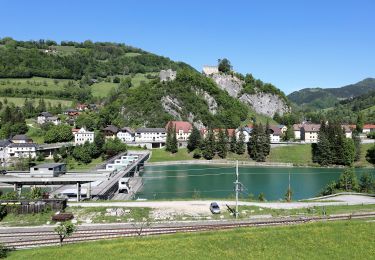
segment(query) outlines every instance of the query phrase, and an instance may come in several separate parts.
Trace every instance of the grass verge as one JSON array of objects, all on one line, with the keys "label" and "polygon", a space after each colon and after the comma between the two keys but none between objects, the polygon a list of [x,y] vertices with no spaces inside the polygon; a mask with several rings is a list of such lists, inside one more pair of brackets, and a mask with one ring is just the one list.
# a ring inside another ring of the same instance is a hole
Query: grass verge
[{"label": "grass verge", "polygon": [[180,259],[227,259],[231,258],[246,259],[371,259],[375,248],[373,241],[375,234],[375,222],[352,221],[316,223],[292,226],[257,228],[244,228],[227,231],[206,232],[190,234],[179,234],[160,236],[122,239],[74,244],[61,247],[50,247],[35,249],[15,251],[10,253],[9,259],[74,259],[78,258],[83,259]]}]

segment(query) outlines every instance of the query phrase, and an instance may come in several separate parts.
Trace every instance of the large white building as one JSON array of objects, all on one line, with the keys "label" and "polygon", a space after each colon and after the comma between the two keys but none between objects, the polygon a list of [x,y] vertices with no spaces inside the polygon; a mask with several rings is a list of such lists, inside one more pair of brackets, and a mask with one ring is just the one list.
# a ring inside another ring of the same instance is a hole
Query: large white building
[{"label": "large white building", "polygon": [[128,127],[124,127],[119,130],[117,134],[117,138],[119,138],[122,142],[126,143],[130,143],[135,141],[135,131]]},{"label": "large white building", "polygon": [[160,143],[166,142],[166,132],[165,128],[140,128],[135,131],[135,142],[162,142]]},{"label": "large white building", "polygon": [[168,129],[171,123],[172,125],[172,127],[175,128],[176,136],[177,140],[182,141],[187,141],[191,133],[193,128],[191,123],[190,122],[182,121],[169,121],[166,126],[165,129]]},{"label": "large white building", "polygon": [[5,159],[16,158],[34,158],[36,157],[37,147],[38,147],[37,144],[33,143],[10,143],[6,148],[7,158]]},{"label": "large white building", "polygon": [[84,142],[88,142],[90,143],[94,142],[94,136],[95,136],[94,132],[88,131],[84,128],[81,128],[80,130],[74,133],[75,143],[76,145],[80,145],[86,143]]}]

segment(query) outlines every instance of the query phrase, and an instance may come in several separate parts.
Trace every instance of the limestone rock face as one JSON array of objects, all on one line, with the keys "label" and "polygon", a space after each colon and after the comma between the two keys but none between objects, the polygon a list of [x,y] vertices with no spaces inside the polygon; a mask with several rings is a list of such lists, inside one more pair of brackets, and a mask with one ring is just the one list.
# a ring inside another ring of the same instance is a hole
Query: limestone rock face
[{"label": "limestone rock face", "polygon": [[284,99],[275,94],[262,92],[260,91],[254,94],[242,93],[243,87],[244,82],[236,77],[229,75],[215,74],[210,76],[219,87],[224,90],[227,91],[230,96],[238,98],[242,102],[246,104],[252,108],[256,113],[261,114],[272,117],[277,113],[282,116],[285,113],[290,112],[290,107],[286,103]]},{"label": "limestone rock face", "polygon": [[162,98],[162,105],[165,111],[171,115],[177,120],[181,120],[181,114],[182,108],[180,102],[175,98],[173,98],[169,96],[166,96]]},{"label": "limestone rock face", "polygon": [[286,105],[283,99],[274,94],[259,92],[260,93],[252,94],[243,94],[240,98],[241,101],[246,104],[250,105],[257,113],[265,115],[272,117],[277,113],[280,115],[290,112],[290,108]]},{"label": "limestone rock face", "polygon": [[207,103],[209,110],[209,112],[213,115],[215,115],[216,114],[218,109],[218,105],[216,101],[208,92],[200,90],[196,88],[192,88],[196,90],[195,91],[196,95],[201,96],[202,96]]}]

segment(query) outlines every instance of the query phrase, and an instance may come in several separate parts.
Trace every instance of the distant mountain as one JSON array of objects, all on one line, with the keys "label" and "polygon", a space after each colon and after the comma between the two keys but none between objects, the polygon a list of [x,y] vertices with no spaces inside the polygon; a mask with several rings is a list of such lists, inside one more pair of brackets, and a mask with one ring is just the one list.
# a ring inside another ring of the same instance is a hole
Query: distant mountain
[{"label": "distant mountain", "polygon": [[343,100],[360,96],[375,90],[375,78],[367,78],[357,83],[345,86],[338,88],[306,88],[292,93],[288,95],[289,100],[297,104],[298,105],[302,105],[306,107],[317,108],[327,108],[333,106],[341,100]]}]

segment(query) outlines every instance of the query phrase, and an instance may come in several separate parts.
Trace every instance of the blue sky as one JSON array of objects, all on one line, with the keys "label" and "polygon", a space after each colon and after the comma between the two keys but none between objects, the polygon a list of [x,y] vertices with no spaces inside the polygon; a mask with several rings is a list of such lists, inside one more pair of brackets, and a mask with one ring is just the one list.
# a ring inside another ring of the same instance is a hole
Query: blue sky
[{"label": "blue sky", "polygon": [[85,41],[83,40],[123,42],[176,60],[187,62],[200,71],[204,64],[215,65],[218,58],[228,57],[236,71],[243,73],[250,73],[266,82],[272,83],[287,93],[306,87],[337,87],[356,82],[367,77],[375,77],[375,20],[372,16],[375,12],[375,1],[369,0],[338,1],[334,0],[307,0],[209,1],[139,1],[116,1],[112,0],[100,1],[90,0],[72,1],[33,1],[1,0],[0,37],[10,36],[17,40],[42,39]]}]

